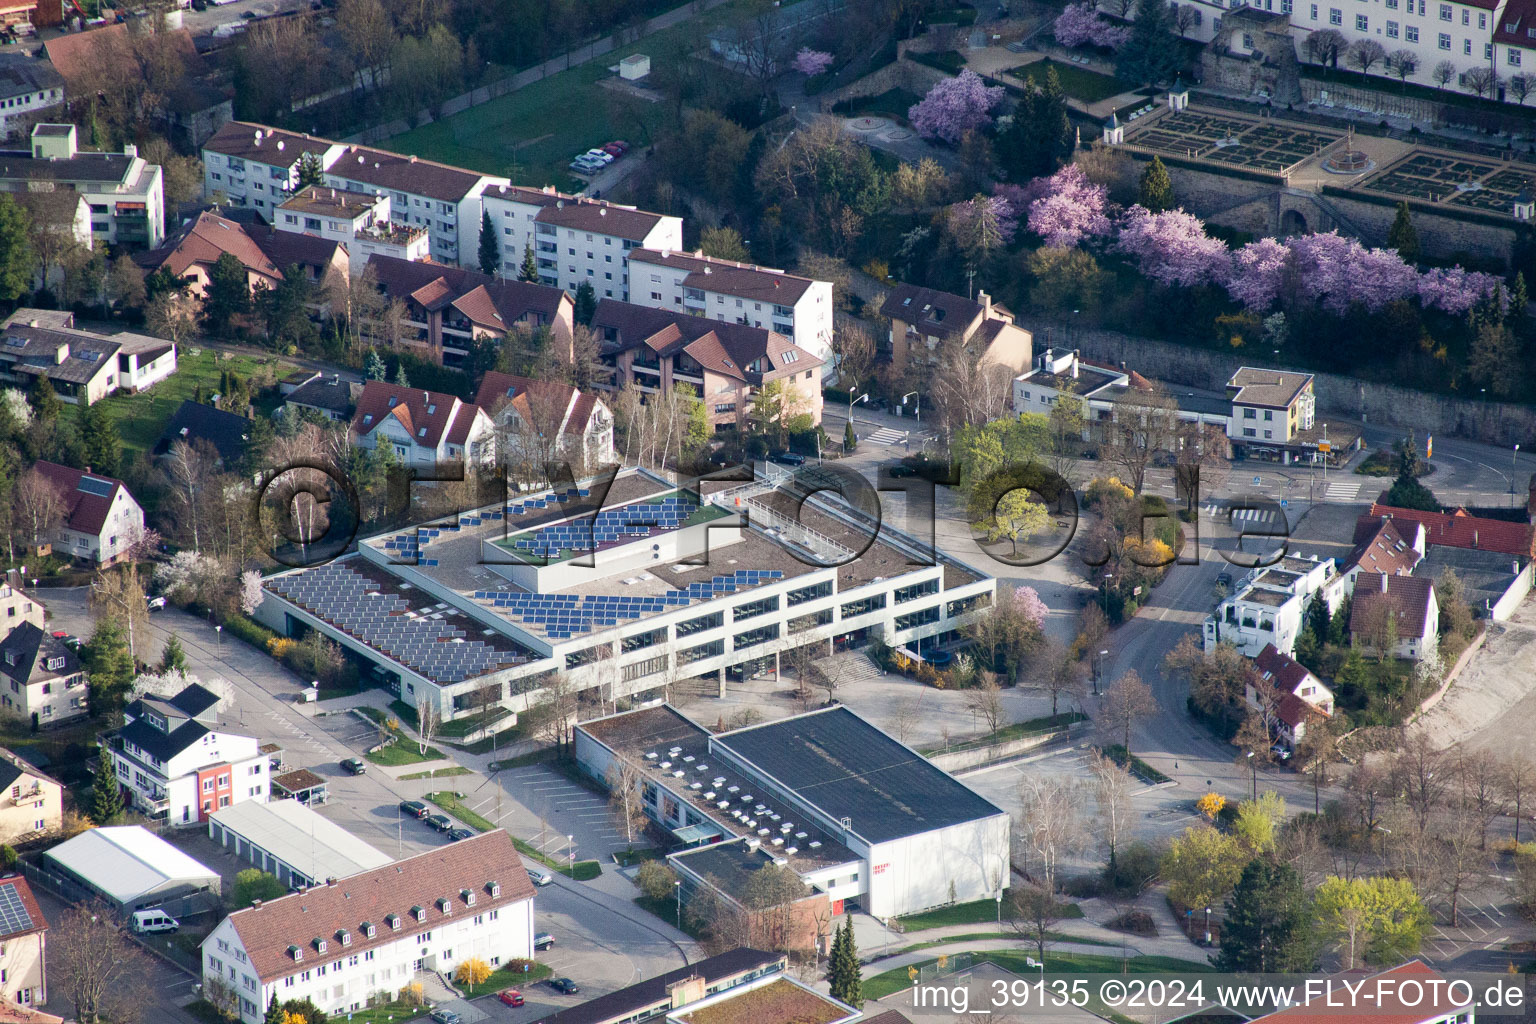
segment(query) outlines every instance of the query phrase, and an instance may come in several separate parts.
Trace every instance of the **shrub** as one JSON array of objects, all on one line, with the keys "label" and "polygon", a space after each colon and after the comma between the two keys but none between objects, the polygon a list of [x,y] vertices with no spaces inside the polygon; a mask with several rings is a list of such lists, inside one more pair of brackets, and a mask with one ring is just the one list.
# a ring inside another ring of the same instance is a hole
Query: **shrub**
[{"label": "shrub", "polygon": [[1104,884],[1118,894],[1137,894],[1145,890],[1157,877],[1162,857],[1158,850],[1145,842],[1134,842],[1121,848],[1113,862],[1107,865],[1104,872]]},{"label": "shrub", "polygon": [[647,861],[638,868],[634,880],[646,897],[652,900],[660,900],[671,898],[674,894],[675,873],[661,861]]},{"label": "shrub", "polygon": [[484,983],[491,973],[491,969],[484,959],[473,957],[459,963],[455,971],[455,979],[461,984],[473,987]]},{"label": "shrub", "polygon": [[295,642],[291,638],[274,636],[267,640],[267,652],[273,657],[279,659],[286,659],[296,646]]}]

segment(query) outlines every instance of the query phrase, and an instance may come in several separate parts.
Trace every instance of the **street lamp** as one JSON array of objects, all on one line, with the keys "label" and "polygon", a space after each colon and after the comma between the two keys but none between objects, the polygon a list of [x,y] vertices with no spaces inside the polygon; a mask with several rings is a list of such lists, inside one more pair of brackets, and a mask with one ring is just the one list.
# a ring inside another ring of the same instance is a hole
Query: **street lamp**
[{"label": "street lamp", "polygon": [[854,399],[852,389],[850,389],[849,394],[850,399],[849,404],[848,419],[851,424],[853,421],[853,406],[866,401],[869,397],[868,391]]},{"label": "street lamp", "polygon": [[217,646],[221,651],[222,643],[222,624],[218,625],[215,625],[216,636],[217,640]]},{"label": "street lamp", "polygon": [[1103,609],[1107,620],[1108,614],[1108,591],[1110,583],[1114,577],[1113,574],[1107,573],[1104,575],[1103,598]]},{"label": "street lamp", "polygon": [[1252,777],[1252,798],[1256,801],[1257,796],[1256,789],[1256,764],[1254,760],[1254,752],[1249,750],[1246,754]]},{"label": "street lamp", "polygon": [[[914,403],[916,422],[920,430],[921,405],[920,400]],[[901,400],[901,407],[905,406],[908,398],[919,396],[919,392],[913,391],[904,395]]]},{"label": "street lamp", "polygon": [[1102,681],[1102,675],[1104,664],[1104,660],[1109,654],[1109,650],[1099,650],[1093,675],[1093,692],[1096,697],[1099,693],[1099,688]]},{"label": "street lamp", "polygon": [[1520,447],[1519,442],[1513,445],[1509,491],[1511,498],[1511,508],[1514,504],[1514,495],[1516,494],[1515,481],[1515,477],[1517,470],[1517,458]]},{"label": "street lamp", "polygon": [[1205,909],[1205,918],[1204,941],[1208,947],[1212,942],[1210,927],[1210,919],[1211,909],[1208,905]]},{"label": "street lamp", "polygon": [[997,912],[996,922],[1000,927],[1000,908],[1003,897],[1000,891],[996,896]]},{"label": "street lamp", "polygon": [[674,883],[676,902],[676,915],[677,929],[681,931],[680,916],[681,910],[680,889],[681,881],[675,878]]}]

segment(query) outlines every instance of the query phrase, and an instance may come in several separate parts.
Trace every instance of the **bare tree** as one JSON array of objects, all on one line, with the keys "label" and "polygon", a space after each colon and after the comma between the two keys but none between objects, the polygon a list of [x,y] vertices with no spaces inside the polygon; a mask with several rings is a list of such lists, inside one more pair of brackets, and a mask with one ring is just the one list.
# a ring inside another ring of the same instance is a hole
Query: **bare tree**
[{"label": "bare tree", "polygon": [[1093,778],[1093,786],[1100,832],[1108,846],[1108,862],[1113,868],[1122,838],[1131,825],[1133,812],[1130,802],[1130,795],[1133,779],[1125,770],[1111,759],[1096,752],[1091,755],[1089,767]]},{"label": "bare tree", "polygon": [[1522,74],[1512,76],[1508,81],[1507,88],[1509,93],[1513,95],[1519,105],[1523,105],[1530,94],[1536,90],[1536,78]]},{"label": "bare tree", "polygon": [[1375,65],[1385,60],[1387,56],[1385,48],[1380,42],[1370,39],[1359,39],[1350,45],[1347,55],[1348,64],[1365,74],[1369,74]]},{"label": "bare tree", "polygon": [[1444,88],[1447,84],[1457,76],[1458,70],[1456,65],[1450,60],[1442,60],[1435,65],[1431,72],[1431,78],[1440,88]]},{"label": "bare tree", "polygon": [[1189,31],[1196,26],[1196,20],[1200,15],[1194,6],[1189,4],[1180,4],[1174,12],[1174,25],[1181,38],[1186,38]]},{"label": "bare tree", "polygon": [[1387,56],[1385,62],[1385,67],[1388,72],[1399,79],[1401,83],[1406,83],[1406,80],[1414,75],[1418,69],[1418,55],[1412,50],[1404,48],[1396,50]]},{"label": "bare tree", "polygon": [[418,694],[417,709],[417,726],[419,753],[425,758],[432,741],[438,733],[441,725],[441,712],[436,701],[429,699],[424,692]]},{"label": "bare tree", "polygon": [[1087,692],[1087,667],[1085,663],[1072,657],[1066,646],[1053,638],[1046,638],[1040,649],[1032,658],[1037,670],[1036,686],[1050,694],[1052,716],[1059,714],[1059,702],[1064,697],[1073,703],[1079,703]]},{"label": "bare tree", "polygon": [[832,351],[837,362],[838,386],[847,392],[861,384],[866,384],[871,380],[876,354],[875,338],[868,328],[859,322],[851,322],[836,329],[833,340]]},{"label": "bare tree", "polygon": [[980,716],[986,724],[988,733],[995,733],[1000,727],[1003,717],[1003,708],[1001,698],[1001,690],[995,672],[983,671],[977,685],[966,692],[965,707],[975,715]]},{"label": "bare tree", "polygon": [[1348,44],[1343,34],[1334,29],[1323,29],[1312,33],[1306,38],[1305,47],[1308,58],[1318,64],[1336,67],[1339,58],[1347,49]]},{"label": "bare tree", "polygon": [[1457,802],[1465,811],[1477,832],[1479,850],[1486,850],[1487,830],[1494,820],[1507,812],[1503,782],[1503,766],[1496,757],[1485,751],[1469,751],[1458,748],[1453,755],[1453,784],[1457,790]]},{"label": "bare tree", "polygon": [[1416,733],[1402,743],[1392,764],[1392,778],[1406,805],[1411,809],[1418,836],[1422,837],[1428,828],[1430,816],[1446,789],[1447,781],[1442,755],[1434,749],[1423,733]]},{"label": "bare tree", "polygon": [[20,536],[24,545],[36,550],[48,543],[63,521],[66,505],[64,491],[34,466],[23,474],[16,483],[12,501],[12,530]]},{"label": "bare tree", "polygon": [[1140,719],[1157,714],[1159,707],[1151,689],[1141,679],[1138,673],[1133,668],[1121,676],[1104,692],[1100,718],[1111,734],[1119,733],[1128,757],[1130,753],[1130,734],[1132,725]]},{"label": "bare tree", "polygon": [[1113,419],[1104,423],[1104,442],[1101,446],[1101,458],[1123,471],[1123,478],[1136,494],[1142,493],[1147,471],[1158,452],[1174,450],[1179,428],[1178,408],[1175,400],[1162,386],[1154,384],[1147,388],[1130,392],[1125,400],[1116,404]]},{"label": "bare tree", "polygon": [[149,616],[144,587],[136,565],[129,563],[118,567],[102,570],[92,584],[88,603],[94,615],[99,619],[110,619],[122,625],[126,633],[130,656],[136,660],[136,638],[148,631]]},{"label": "bare tree", "polygon": [[911,738],[915,727],[921,720],[924,709],[924,702],[921,695],[902,697],[893,705],[891,714],[886,721],[887,728],[900,743],[907,744]]},{"label": "bare tree", "polygon": [[615,757],[606,774],[606,781],[609,788],[609,807],[611,816],[620,829],[624,831],[628,846],[632,851],[637,834],[644,832],[648,819],[643,805],[644,774],[642,769],[633,759],[621,755]]},{"label": "bare tree", "polygon": [[171,446],[163,467],[170,486],[175,519],[183,535],[189,538],[194,552],[200,552],[209,511],[209,491],[219,463],[218,455],[209,442],[202,440],[193,443],[177,440]]},{"label": "bare tree", "polygon": [[1502,780],[1506,797],[1513,806],[1512,810],[1514,821],[1514,839],[1518,843],[1523,800],[1536,776],[1536,766],[1522,756],[1516,754],[1506,758],[1504,762]]},{"label": "bare tree", "polygon": [[140,1020],[152,1004],[152,994],[148,991],[152,968],[148,955],[125,934],[114,911],[101,902],[71,906],[53,923],[49,937],[49,970],[54,985],[72,1005],[76,1019],[83,1024],[131,1022]]},{"label": "bare tree", "polygon": [[1088,837],[1082,818],[1082,794],[1078,785],[1059,777],[1032,774],[1025,776],[1020,787],[1020,811],[1015,822],[1015,836],[1018,846],[1017,857],[1026,867],[1031,885],[1014,887],[1015,926],[1030,933],[1043,957],[1048,925],[1059,916],[1056,907],[1058,871],[1062,861],[1087,847]]},{"label": "bare tree", "polygon": [[1486,95],[1490,97],[1494,95],[1501,80],[1497,73],[1491,68],[1480,65],[1469,69],[1463,75],[1464,84],[1469,88],[1480,98]]}]

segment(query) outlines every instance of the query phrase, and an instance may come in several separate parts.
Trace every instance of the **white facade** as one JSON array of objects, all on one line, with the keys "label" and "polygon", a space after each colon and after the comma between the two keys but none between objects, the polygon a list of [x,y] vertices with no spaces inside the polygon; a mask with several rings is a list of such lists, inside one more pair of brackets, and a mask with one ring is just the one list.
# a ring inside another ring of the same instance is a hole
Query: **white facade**
[{"label": "white facade", "polygon": [[1256,569],[1236,585],[1233,595],[1219,603],[1214,613],[1205,620],[1203,631],[1203,648],[1210,652],[1220,643],[1232,643],[1245,657],[1256,658],[1266,645],[1272,644],[1283,654],[1292,657],[1308,604],[1314,593],[1333,604],[1333,561],[1285,557],[1275,566]]},{"label": "white facade", "polygon": [[88,560],[100,564],[109,564],[120,557],[143,537],[145,527],[143,510],[124,487],[119,487],[113,497],[106,521],[98,533],[92,533],[63,526],[58,530],[57,553]]},{"label": "white facade", "polygon": [[390,198],[382,194],[372,195],[311,187],[284,201],[275,212],[274,225],[278,230],[313,235],[339,243],[349,253],[349,271],[354,276],[360,275],[372,255],[417,261],[430,257],[430,238],[427,229],[392,222]]},{"label": "white facade", "polygon": [[212,812],[242,801],[267,802],[269,758],[258,751],[259,742],[254,738],[216,731],[208,733],[190,747],[165,760],[127,739],[109,747],[117,778],[134,808],[158,818],[163,812],[167,821],[178,825],[204,821]]},{"label": "white facade", "polygon": [[140,158],[134,145],[126,145],[121,153],[104,154],[79,152],[75,125],[39,124],[34,126],[28,153],[6,153],[9,177],[0,180],[0,189],[10,192],[72,190],[89,204],[92,239],[97,243],[138,249],[155,248],[164,240],[163,169]]},{"label": "white facade", "polygon": [[451,194],[428,195],[369,181],[374,176],[363,158],[378,154],[355,151],[356,147],[349,147],[325,172],[326,185],[353,191],[383,191],[390,200],[390,219],[398,225],[418,227],[427,230],[430,240],[430,254],[433,259],[453,265],[476,266],[481,218],[481,196],[485,188],[508,183],[506,178],[462,172],[473,180]]},{"label": "white facade", "polygon": [[526,249],[531,246],[538,262],[541,283],[557,286],[574,293],[582,283],[590,283],[597,297],[633,301],[628,254],[637,248],[682,249],[682,218],[659,215],[542,190],[512,186],[486,190],[483,205],[498,233],[503,277],[518,277]]},{"label": "white facade", "polygon": [[827,281],[810,281],[777,270],[690,254],[648,249],[631,256],[632,302],[655,308],[681,310],[710,319],[737,323],[778,332],[830,365],[834,327],[833,285]]},{"label": "white facade", "polygon": [[205,197],[211,200],[221,193],[230,205],[254,208],[265,218],[272,219],[274,210],[298,184],[301,156],[312,151],[323,166],[328,166],[346,147],[340,144],[256,125],[231,122],[205,144],[203,150]]}]

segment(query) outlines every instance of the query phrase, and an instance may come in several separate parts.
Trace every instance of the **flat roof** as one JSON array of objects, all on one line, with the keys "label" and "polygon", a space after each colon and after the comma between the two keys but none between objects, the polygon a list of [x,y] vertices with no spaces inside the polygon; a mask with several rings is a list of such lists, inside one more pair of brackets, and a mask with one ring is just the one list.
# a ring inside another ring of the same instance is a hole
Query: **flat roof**
[{"label": "flat roof", "polygon": [[835,820],[848,818],[852,832],[875,844],[1006,813],[962,783],[841,705],[713,737],[713,745],[756,767]]},{"label": "flat roof", "polygon": [[46,856],[119,903],[130,903],[170,882],[182,880],[201,882],[220,879],[217,871],[202,864],[141,826],[115,826],[90,829],[47,851]]},{"label": "flat roof", "polygon": [[702,977],[707,984],[747,972],[772,968],[781,970],[785,959],[784,954],[740,947],[664,973],[595,998],[542,1019],[542,1024],[602,1024],[623,1019],[668,999],[668,988],[678,982],[697,976]]},{"label": "flat roof", "polygon": [[281,800],[270,803],[244,801],[215,812],[211,819],[310,879],[342,878],[389,864],[392,859],[310,808],[293,800]]},{"label": "flat roof", "polygon": [[1255,586],[1249,586],[1237,595],[1235,600],[1272,607],[1280,607],[1293,598],[1291,594]]},{"label": "flat roof", "polygon": [[831,1024],[836,1021],[853,1020],[859,1016],[858,1012],[785,977],[779,977],[766,983],[738,989],[729,989],[696,1004],[694,1009],[686,1007],[669,1015],[674,1019],[690,1024]]}]

